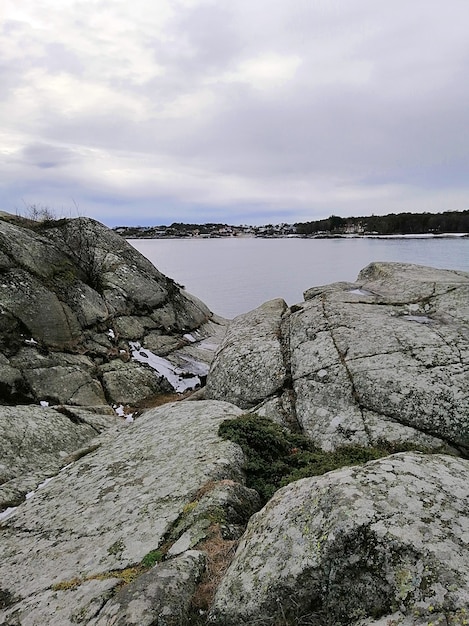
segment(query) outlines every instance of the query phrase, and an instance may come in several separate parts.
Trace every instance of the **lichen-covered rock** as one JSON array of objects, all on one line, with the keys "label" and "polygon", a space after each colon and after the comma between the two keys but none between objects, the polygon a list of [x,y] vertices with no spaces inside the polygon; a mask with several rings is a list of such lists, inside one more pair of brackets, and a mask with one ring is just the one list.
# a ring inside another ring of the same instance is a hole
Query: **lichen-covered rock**
[{"label": "lichen-covered rock", "polygon": [[89,626],[188,626],[190,602],[198,581],[204,569],[205,561],[203,552],[189,550],[179,557],[156,566],[129,584],[120,589],[113,598],[109,601],[96,619],[89,622]]},{"label": "lichen-covered rock", "polygon": [[103,386],[107,397],[111,398],[116,404],[131,405],[153,398],[159,394],[173,392],[174,390],[168,381],[162,376],[157,376],[154,371],[149,368],[134,362],[126,363],[116,359],[100,368],[100,372]]},{"label": "lichen-covered rock", "polygon": [[465,273],[389,263],[375,263],[362,271],[356,285],[338,285],[306,294],[307,300],[290,318],[291,357],[293,385],[297,400],[297,417],[306,432],[326,448],[352,443],[375,443],[381,440],[407,440],[433,448],[437,445],[436,439],[467,448],[469,443],[469,425],[466,418],[469,410],[469,338],[466,332],[469,322],[469,275]]},{"label": "lichen-covered rock", "polygon": [[415,453],[400,453],[362,466],[338,470],[316,478],[307,478],[291,484],[277,492],[264,509],[252,518],[234,559],[217,592],[209,622],[220,626],[312,623],[328,626],[360,624],[419,624],[438,623],[461,624],[469,603],[469,508],[467,497],[469,461],[442,455],[426,455]]},{"label": "lichen-covered rock", "polygon": [[[206,392],[213,398],[227,398],[244,409],[255,406],[276,421],[296,423],[318,445],[328,451],[344,445],[410,444],[434,450],[469,449],[469,273],[393,263],[374,263],[361,272],[356,283],[338,283],[305,291],[305,301],[284,311],[277,307],[268,325],[255,323],[266,305],[232,322],[209,373]],[[265,357],[262,346],[267,345]]]},{"label": "lichen-covered rock", "polygon": [[[157,352],[166,356],[169,363],[162,368],[184,368],[184,360],[179,353],[189,343],[183,336],[193,332],[201,334],[192,344],[193,360],[198,362],[197,347],[207,336],[207,328],[225,327],[225,320],[215,317],[201,301],[187,293],[172,280],[160,273],[153,265],[116,233],[89,218],[39,222],[1,215],[0,220],[0,389],[0,403],[49,401],[86,406],[105,402],[120,404],[125,397],[136,404],[143,402],[152,394],[166,391],[158,380],[166,373],[147,366],[144,378],[155,378],[140,388],[138,380],[131,393],[119,390],[122,372],[128,367],[128,380],[144,368],[131,363],[131,341],[150,346],[154,344],[165,347]],[[103,389],[99,367],[118,361],[110,370],[119,370],[119,376],[108,376]],[[206,345],[201,351],[200,359],[206,368],[208,352]],[[29,356],[36,364],[28,363],[23,356]],[[212,341],[216,344],[220,335],[217,331]],[[74,355],[74,363],[63,363],[64,359],[71,360]],[[41,368],[38,360],[48,364]],[[208,357],[213,358],[214,347]]]},{"label": "lichen-covered rock", "polygon": [[212,364],[205,392],[207,398],[225,399],[243,408],[251,408],[266,398],[281,391],[285,383],[286,373],[281,335],[282,318],[288,306],[280,298],[265,303],[253,311],[236,317],[231,323]]},{"label": "lichen-covered rock", "polygon": [[95,414],[84,411],[78,412],[63,408],[61,412],[51,408],[31,406],[0,407],[0,512],[8,507],[15,506],[23,501],[26,493],[33,491],[44,479],[57,473],[70,459],[74,452],[86,446],[103,431],[118,423],[115,416]]},{"label": "lichen-covered rock", "polygon": [[[62,470],[56,477],[1,522],[0,545],[0,596],[6,599],[0,612],[0,622],[25,626],[33,624],[60,624],[64,626],[87,622],[102,615],[130,615],[132,592],[140,590],[143,606],[150,597],[156,598],[166,575],[165,586],[178,594],[179,565],[165,561],[160,571],[133,586],[127,595],[123,591],[118,601],[111,600],[128,569],[139,565],[155,550],[169,550],[168,541],[175,543],[191,526],[183,523],[185,515],[196,510],[200,500],[201,508],[193,521],[199,525],[204,516],[202,499],[211,491],[223,490],[225,479],[228,492],[233,492],[232,482],[243,482],[243,455],[239,446],[218,437],[218,427],[222,420],[240,415],[240,409],[223,401],[177,402],[149,411],[122,430],[102,434],[99,447]],[[231,515],[230,511],[243,492],[244,487],[233,496],[213,496],[213,506],[205,508],[208,516],[215,511],[226,516],[226,524],[239,523],[241,512]],[[174,598],[174,605],[186,606],[186,600]],[[92,585],[93,581],[107,582],[106,586]],[[124,595],[129,600],[128,609],[124,608]],[[243,522],[251,511],[247,506]],[[252,501],[252,496],[245,494],[246,501]],[[149,587],[148,594],[145,590],[146,579]],[[168,605],[166,598],[160,607]]]}]

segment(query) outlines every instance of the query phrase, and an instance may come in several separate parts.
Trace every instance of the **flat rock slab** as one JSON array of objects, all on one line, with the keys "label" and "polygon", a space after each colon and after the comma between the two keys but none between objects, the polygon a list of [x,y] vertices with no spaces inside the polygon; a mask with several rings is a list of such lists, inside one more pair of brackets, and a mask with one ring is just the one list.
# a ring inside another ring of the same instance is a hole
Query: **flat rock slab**
[{"label": "flat rock slab", "polygon": [[467,497],[469,480],[469,461],[443,455],[400,453],[362,466],[342,469],[318,477],[300,480],[278,491],[265,507],[252,518],[231,565],[217,592],[209,623],[219,626],[238,626],[245,624],[301,623],[328,626],[359,624],[461,624],[469,602],[469,506]]},{"label": "flat rock slab", "polygon": [[86,446],[103,431],[122,422],[117,417],[103,414],[95,414],[82,410],[77,410],[62,408],[62,412],[51,408],[30,405],[10,407],[0,406],[0,512],[8,507],[17,506],[24,498],[25,494],[35,489],[44,479],[55,474],[70,461],[71,454]]},{"label": "flat rock slab", "polygon": [[[44,623],[59,624],[85,623],[97,615],[109,596],[109,573],[140,563],[145,555],[159,547],[183,512],[184,508],[204,485],[213,481],[227,480],[243,481],[242,467],[244,458],[238,445],[220,439],[217,435],[219,423],[242,413],[237,407],[223,402],[203,401],[186,403],[178,402],[149,411],[122,432],[110,434],[98,449],[67,467],[33,497],[25,502],[0,525],[0,586],[5,610],[0,613],[0,622],[26,625]],[[68,581],[80,581],[77,589],[68,588]],[[121,582],[115,578],[112,587]]]}]

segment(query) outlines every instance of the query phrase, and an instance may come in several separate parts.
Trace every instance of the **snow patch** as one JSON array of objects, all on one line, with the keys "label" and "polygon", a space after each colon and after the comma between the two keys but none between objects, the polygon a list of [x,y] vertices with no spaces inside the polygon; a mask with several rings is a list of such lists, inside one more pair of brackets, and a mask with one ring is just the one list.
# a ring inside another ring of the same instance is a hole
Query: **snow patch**
[{"label": "snow patch", "polygon": [[355,295],[368,296],[373,295],[370,291],[358,288],[357,289],[353,289],[348,292]]},{"label": "snow patch", "polygon": [[193,375],[189,375],[181,369],[175,366],[169,361],[152,353],[148,349],[143,350],[138,342],[129,342],[132,354],[132,359],[138,362],[146,364],[156,371],[159,375],[165,377],[177,392],[182,392],[200,385],[200,377]]},{"label": "snow patch", "polygon": [[9,507],[4,510],[5,511],[0,512],[0,521],[5,519],[11,515],[18,507]]},{"label": "snow patch", "polygon": [[180,354],[179,357],[182,362],[183,360],[182,367],[186,372],[197,376],[207,376],[209,371],[209,365],[203,362],[197,360],[187,355]]},{"label": "snow patch", "polygon": [[47,478],[37,486],[37,490],[38,490],[44,487],[52,481],[55,477],[56,476],[52,476],[52,477]]},{"label": "snow patch", "polygon": [[134,422],[133,413],[126,414],[125,411],[124,407],[122,404],[118,406],[113,404],[113,408],[116,414],[121,417],[125,418],[125,421],[129,423]]},{"label": "snow patch", "polygon": [[41,400],[40,402],[40,406],[45,408],[48,407],[49,407],[49,402],[44,400]]}]

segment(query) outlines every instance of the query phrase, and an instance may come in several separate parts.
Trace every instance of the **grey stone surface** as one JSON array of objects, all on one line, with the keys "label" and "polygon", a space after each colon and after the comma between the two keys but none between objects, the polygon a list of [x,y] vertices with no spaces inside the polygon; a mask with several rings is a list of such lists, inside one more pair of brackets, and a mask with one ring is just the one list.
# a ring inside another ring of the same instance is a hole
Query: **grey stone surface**
[{"label": "grey stone surface", "polygon": [[119,590],[115,596],[105,605],[98,618],[89,622],[89,626],[189,626],[189,612],[190,602],[198,581],[204,569],[205,563],[204,553],[189,550],[177,558],[157,565],[128,585]]},{"label": "grey stone surface", "polygon": [[156,375],[154,371],[148,367],[135,362],[125,363],[116,359],[100,368],[103,386],[107,397],[117,404],[132,405],[138,404],[163,393],[170,393],[174,391],[172,387],[164,377]]},{"label": "grey stone surface", "polygon": [[[339,285],[336,289],[318,293],[304,304],[302,310],[291,314],[292,377],[297,398],[297,416],[305,430],[325,448],[341,444],[394,439],[414,440],[423,445],[436,446],[435,438],[466,447],[469,441],[466,416],[469,410],[468,387],[469,342],[465,330],[468,324],[467,307],[469,292],[469,274],[396,264],[371,264],[362,272],[353,290]],[[406,427],[398,430],[396,424]]]},{"label": "grey stone surface", "polygon": [[10,270],[7,274],[3,274],[0,283],[0,301],[3,309],[19,320],[29,333],[30,337],[43,342],[48,346],[61,347],[69,346],[79,336],[80,328],[78,320],[66,303],[60,301],[56,294],[44,287],[39,279],[23,270],[14,268]]},{"label": "grey stone surface", "polygon": [[[155,332],[159,333],[158,354],[168,355],[185,347],[188,342],[183,336],[190,332],[200,332],[200,337],[191,344],[190,373],[194,371],[194,363],[199,361],[198,346],[206,336],[202,328],[224,326],[224,320],[216,319],[204,304],[161,273],[120,236],[94,220],[83,218],[38,223],[20,218],[0,216],[0,264],[3,269],[0,284],[0,385],[0,402],[35,401],[49,399],[54,402],[82,405],[103,404],[104,395],[98,368],[118,358],[128,364],[127,384],[121,365],[113,367],[119,373],[106,376],[106,392],[109,403],[120,403],[125,399],[138,401],[148,396],[148,389],[166,391],[158,382],[159,374],[154,372],[155,381],[135,380],[136,372],[142,369],[131,362],[130,340],[149,347],[155,343]],[[208,351],[207,342],[201,350],[200,358],[206,375],[207,354],[213,355],[215,347]],[[174,356],[174,365],[183,370],[188,362],[181,353]],[[77,357],[74,363],[63,363],[60,355]],[[136,388],[140,383],[145,387],[141,395]],[[35,351],[22,349],[29,345]],[[37,363],[43,357],[44,367]],[[34,361],[34,365],[26,360],[28,356]],[[212,342],[217,343],[218,331]]]},{"label": "grey stone surface", "polygon": [[256,398],[262,412],[283,423],[297,421],[305,433],[326,451],[345,445],[376,445],[383,441],[398,444],[408,443],[436,450],[469,449],[469,274],[394,263],[374,263],[361,272],[356,283],[338,283],[305,291],[305,301],[282,313],[280,325],[274,313],[270,320],[273,328],[276,320],[281,336],[271,342],[265,325],[256,326],[256,320],[263,308],[240,317],[231,324],[209,373],[206,393],[213,398],[226,398],[243,408],[252,407]]},{"label": "grey stone surface", "polygon": [[103,390],[100,382],[96,377],[95,365],[92,360],[83,355],[48,351],[46,355],[41,353],[35,345],[20,348],[15,356],[10,357],[10,364],[20,371],[32,397],[38,400],[46,400],[54,404],[101,405],[106,403]]},{"label": "grey stone surface", "polygon": [[145,335],[145,328],[138,316],[121,316],[115,318],[114,321],[113,328],[118,337],[124,339],[136,340]]},{"label": "grey stone surface", "polygon": [[267,397],[279,392],[285,384],[286,374],[281,336],[282,319],[287,307],[286,303],[279,298],[265,303],[253,311],[236,317],[230,324],[223,341],[213,361],[205,392],[207,398],[225,399],[243,408],[251,408]]},{"label": "grey stone surface", "polygon": [[[229,490],[233,481],[243,481],[243,454],[238,446],[217,436],[219,423],[242,413],[237,407],[223,402],[205,401],[189,403],[179,402],[151,410],[119,432],[102,433],[100,447],[66,467],[51,481],[0,523],[0,578],[3,597],[11,599],[0,613],[0,623],[16,624],[59,623],[65,626],[77,623],[87,623],[92,617],[98,619],[109,595],[109,585],[103,588],[89,583],[113,578],[112,589],[118,583],[113,574],[140,563],[145,555],[162,546],[171,534],[173,543],[179,539],[178,532],[170,533],[183,518],[186,505],[192,503],[199,493],[207,493],[225,480]],[[167,566],[175,572],[176,579],[180,578],[178,566]],[[156,582],[150,576],[149,586]]]},{"label": "grey stone surface", "polygon": [[143,348],[150,350],[155,354],[159,356],[165,356],[177,349],[182,347],[185,343],[184,338],[161,335],[161,333],[154,332],[146,334],[143,346]]},{"label": "grey stone surface", "polygon": [[0,397],[11,400],[12,402],[24,400],[28,397],[28,392],[25,381],[20,370],[12,366],[6,356],[0,353]]},{"label": "grey stone surface", "polygon": [[23,501],[25,494],[33,490],[46,478],[55,474],[68,463],[71,455],[88,444],[103,431],[119,422],[115,416],[93,414],[83,411],[77,412],[65,409],[61,412],[51,408],[30,405],[10,407],[0,406],[0,511],[8,507],[17,505]]},{"label": "grey stone surface", "polygon": [[358,467],[346,468],[315,478],[303,479],[278,491],[267,505],[252,518],[238,548],[235,558],[217,591],[209,622],[222,626],[238,626],[242,624],[315,623],[325,626],[356,624],[408,624],[434,623],[463,624],[469,601],[469,510],[467,496],[469,461],[442,455],[423,455],[416,453],[401,453]]}]

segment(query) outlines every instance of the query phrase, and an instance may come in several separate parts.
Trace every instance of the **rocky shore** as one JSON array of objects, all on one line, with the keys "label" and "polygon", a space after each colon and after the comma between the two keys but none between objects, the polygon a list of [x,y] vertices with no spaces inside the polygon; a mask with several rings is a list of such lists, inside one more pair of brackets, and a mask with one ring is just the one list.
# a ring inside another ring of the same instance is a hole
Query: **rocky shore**
[{"label": "rocky shore", "polygon": [[[469,616],[469,273],[390,263],[374,263],[360,272],[357,281],[310,288],[297,306],[274,300],[228,323],[159,271],[116,234],[87,218],[36,223],[3,215],[0,221],[0,615],[1,626],[74,625],[106,626],[247,625],[391,626],[467,624]],[[270,498],[252,480],[262,468],[282,485]],[[227,423],[239,436],[228,436]]]}]

